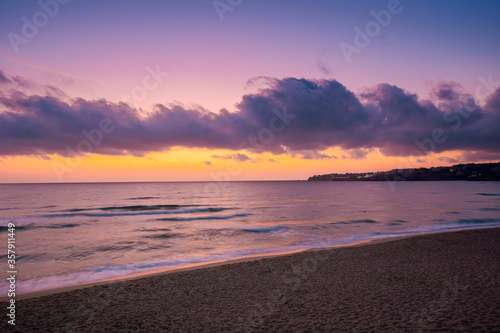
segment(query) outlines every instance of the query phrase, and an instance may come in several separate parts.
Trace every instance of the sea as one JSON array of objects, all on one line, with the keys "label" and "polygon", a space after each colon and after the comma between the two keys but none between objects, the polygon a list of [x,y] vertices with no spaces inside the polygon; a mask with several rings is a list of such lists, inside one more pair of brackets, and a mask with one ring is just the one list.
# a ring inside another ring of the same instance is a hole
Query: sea
[{"label": "sea", "polygon": [[[362,243],[376,239],[466,229],[500,226],[500,182],[432,181],[387,183],[383,182],[250,181],[246,182],[199,182],[0,184],[0,276],[8,276],[7,253],[10,222],[15,226],[15,244],[16,294],[25,293],[158,271],[249,256],[258,256],[309,249]],[[4,277],[0,282],[0,296],[6,296],[9,288],[8,282]]]}]

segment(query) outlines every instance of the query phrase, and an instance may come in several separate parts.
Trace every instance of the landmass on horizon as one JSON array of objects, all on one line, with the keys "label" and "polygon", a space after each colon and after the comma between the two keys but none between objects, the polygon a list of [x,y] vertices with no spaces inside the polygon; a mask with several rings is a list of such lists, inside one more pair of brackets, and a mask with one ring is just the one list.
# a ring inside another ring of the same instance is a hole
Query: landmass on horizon
[{"label": "landmass on horizon", "polygon": [[429,181],[452,180],[483,181],[500,181],[500,161],[493,163],[482,163],[478,164],[472,163],[462,164],[458,164],[451,166],[442,166],[427,168],[418,168],[396,169],[388,171],[381,171],[358,173],[346,173],[342,174],[336,173],[319,175],[315,175],[308,178],[308,181],[400,181],[404,180],[409,181]]}]

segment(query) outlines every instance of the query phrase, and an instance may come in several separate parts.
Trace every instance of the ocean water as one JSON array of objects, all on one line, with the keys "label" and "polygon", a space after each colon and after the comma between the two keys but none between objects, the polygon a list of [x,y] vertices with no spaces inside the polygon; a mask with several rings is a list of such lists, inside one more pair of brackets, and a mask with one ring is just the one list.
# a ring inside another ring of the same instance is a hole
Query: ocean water
[{"label": "ocean water", "polygon": [[[312,248],[356,243],[373,239],[460,229],[500,226],[500,182],[399,182],[393,192],[386,182],[291,182],[240,182],[218,183],[190,182],[180,183],[95,183],[73,184],[0,184],[0,270],[7,272],[7,224],[14,223],[16,227],[17,292],[23,293],[145,272],[250,255],[258,255]],[[6,296],[8,287],[6,280],[0,280],[0,296]]]}]

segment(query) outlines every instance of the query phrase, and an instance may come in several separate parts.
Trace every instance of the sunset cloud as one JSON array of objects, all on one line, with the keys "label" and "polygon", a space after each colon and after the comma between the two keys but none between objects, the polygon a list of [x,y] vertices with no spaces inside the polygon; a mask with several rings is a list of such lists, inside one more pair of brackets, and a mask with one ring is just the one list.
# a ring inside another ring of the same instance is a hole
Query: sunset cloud
[{"label": "sunset cloud", "polygon": [[235,154],[217,155],[211,155],[212,158],[217,159],[222,159],[226,160],[230,159],[235,160],[239,162],[251,161],[252,159],[246,155],[244,154],[239,153]]},{"label": "sunset cloud", "polygon": [[7,83],[11,81],[4,75],[3,71],[0,70],[0,84]]},{"label": "sunset cloud", "polygon": [[[384,83],[371,88],[357,95],[335,80],[311,80],[292,78],[279,79],[267,78],[265,87],[256,93],[243,96],[234,113],[225,110],[215,113],[202,108],[188,108],[178,105],[157,104],[148,116],[141,115],[138,110],[125,103],[114,103],[106,100],[62,99],[60,90],[47,95],[30,95],[7,89],[0,90],[0,155],[36,155],[57,154],[65,156],[91,152],[106,155],[131,155],[141,156],[150,152],[163,151],[175,146],[252,151],[278,154],[296,152],[306,159],[331,158],[320,151],[333,147],[345,149],[351,159],[363,159],[370,150],[377,148],[386,156],[424,155],[452,150],[468,151],[470,157],[500,155],[500,88],[491,94],[483,106],[477,105],[473,97],[462,92],[460,86],[454,83],[441,83],[434,86],[431,94],[433,101],[423,100],[399,87]],[[237,154],[224,156],[241,162],[251,160],[246,154]],[[0,71],[0,82],[6,86],[13,80]]]}]

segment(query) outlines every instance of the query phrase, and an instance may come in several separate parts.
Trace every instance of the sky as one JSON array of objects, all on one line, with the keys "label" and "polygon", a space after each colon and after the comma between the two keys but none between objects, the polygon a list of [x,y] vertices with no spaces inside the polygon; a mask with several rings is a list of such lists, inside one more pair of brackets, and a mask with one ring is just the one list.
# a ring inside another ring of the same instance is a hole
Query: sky
[{"label": "sky", "polygon": [[25,1],[0,0],[0,182],[184,181],[301,180],[316,174],[372,171],[500,160],[500,1],[372,0],[368,1],[284,0],[103,1],[57,0]]}]

